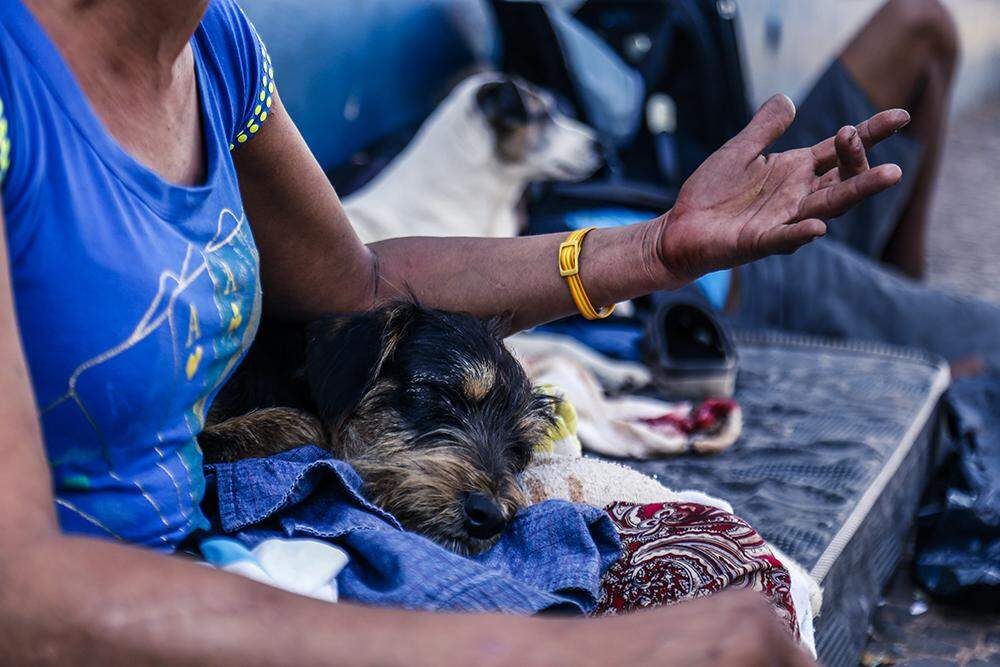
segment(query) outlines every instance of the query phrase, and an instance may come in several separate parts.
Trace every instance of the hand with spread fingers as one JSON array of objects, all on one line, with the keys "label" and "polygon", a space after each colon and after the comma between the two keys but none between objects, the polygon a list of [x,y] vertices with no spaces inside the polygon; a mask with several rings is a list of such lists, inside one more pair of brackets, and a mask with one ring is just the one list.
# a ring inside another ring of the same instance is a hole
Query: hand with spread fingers
[{"label": "hand with spread fingers", "polygon": [[770,154],[764,152],[787,130],[795,116],[795,107],[785,95],[775,95],[764,103],[747,126],[711,156],[685,181],[673,210],[661,218],[659,242],[660,261],[681,284],[711,271],[745,263],[773,254],[790,253],[826,233],[826,221],[839,216],[858,203],[898,183],[903,173],[895,163],[869,167],[866,149],[897,132],[909,122],[909,114],[903,109],[884,110],[856,127],[846,126],[835,135],[811,147]]}]

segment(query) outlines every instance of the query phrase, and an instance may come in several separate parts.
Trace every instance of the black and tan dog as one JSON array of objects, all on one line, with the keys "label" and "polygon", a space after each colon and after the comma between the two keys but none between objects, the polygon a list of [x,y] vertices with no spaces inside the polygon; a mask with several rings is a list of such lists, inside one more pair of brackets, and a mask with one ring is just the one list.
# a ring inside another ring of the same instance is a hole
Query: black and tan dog
[{"label": "black and tan dog", "polygon": [[530,461],[533,447],[552,424],[552,399],[534,390],[520,365],[500,341],[502,322],[434,310],[410,303],[398,303],[371,312],[321,319],[304,328],[272,322],[264,324],[244,363],[219,394],[209,414],[209,424],[199,438],[207,462],[266,456],[309,443],[327,446],[335,456],[351,463],[364,481],[366,496],[396,517],[402,525],[460,553],[478,553],[489,547],[527,500],[516,479]]}]

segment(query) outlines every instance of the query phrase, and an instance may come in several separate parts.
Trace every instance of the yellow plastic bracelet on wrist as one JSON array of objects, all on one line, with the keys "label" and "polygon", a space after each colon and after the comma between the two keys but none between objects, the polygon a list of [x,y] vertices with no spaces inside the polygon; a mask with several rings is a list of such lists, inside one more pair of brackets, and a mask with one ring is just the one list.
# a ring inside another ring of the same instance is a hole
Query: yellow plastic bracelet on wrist
[{"label": "yellow plastic bracelet on wrist", "polygon": [[572,298],[581,315],[588,320],[603,319],[614,313],[615,305],[595,310],[584,288],[579,275],[579,258],[584,238],[588,233],[596,228],[594,226],[574,231],[559,245],[558,258],[559,273],[566,281]]}]

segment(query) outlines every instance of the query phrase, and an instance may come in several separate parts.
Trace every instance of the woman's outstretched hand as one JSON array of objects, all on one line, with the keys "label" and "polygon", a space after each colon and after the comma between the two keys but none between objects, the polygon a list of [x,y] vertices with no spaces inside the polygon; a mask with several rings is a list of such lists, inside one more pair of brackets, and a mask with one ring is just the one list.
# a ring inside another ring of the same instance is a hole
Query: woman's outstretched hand
[{"label": "woman's outstretched hand", "polygon": [[857,203],[899,182],[902,172],[895,163],[870,168],[865,149],[894,134],[909,122],[909,114],[900,108],[884,111],[857,126],[841,128],[837,135],[810,147],[766,155],[765,150],[787,130],[795,115],[794,104],[784,95],[776,95],[764,103],[747,126],[741,132],[710,156],[683,185],[674,208],[661,218],[658,254],[668,272],[682,284],[714,270],[738,265],[774,254],[789,253],[826,233],[826,221],[843,214]]}]

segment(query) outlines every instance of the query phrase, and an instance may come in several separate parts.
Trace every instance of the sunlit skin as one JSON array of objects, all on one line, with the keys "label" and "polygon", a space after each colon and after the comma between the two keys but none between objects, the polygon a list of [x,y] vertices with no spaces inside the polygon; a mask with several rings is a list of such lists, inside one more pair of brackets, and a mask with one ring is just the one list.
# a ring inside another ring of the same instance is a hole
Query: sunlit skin
[{"label": "sunlit skin", "polygon": [[[545,620],[510,616],[444,615],[324,604],[174,558],[119,544],[61,535],[55,519],[49,473],[13,307],[5,243],[0,249],[0,442],[0,656],[16,664],[186,665],[243,664],[429,665],[454,664],[811,665],[812,661],[794,644],[763,601],[752,593],[730,593],[628,617],[599,620]],[[355,236],[332,188],[279,102],[258,136],[234,153],[248,215],[259,246],[268,309],[298,318],[367,308],[410,290],[427,305],[482,314],[513,312],[513,327],[524,327],[571,313],[574,307],[555,268],[559,236],[518,239],[396,239],[365,247]],[[826,221],[843,209],[899,180],[899,169],[891,165],[868,169],[862,144],[849,129],[817,146],[766,156],[767,145],[787,127],[795,112],[787,98],[778,95],[765,103],[748,127],[706,162],[685,185],[675,209],[652,221],[589,235],[581,259],[583,280],[595,303],[608,304],[659,289],[679,287],[704,272],[796,248],[823,234]],[[203,179],[204,165],[189,39],[205,10],[205,0],[138,3],[131,0],[27,0],[26,4],[57,45],[107,129],[125,149],[169,181],[190,184]],[[906,123],[907,112],[894,110],[876,116],[856,130],[862,140],[874,143]],[[155,113],[173,124],[168,128],[145,121]]]}]

